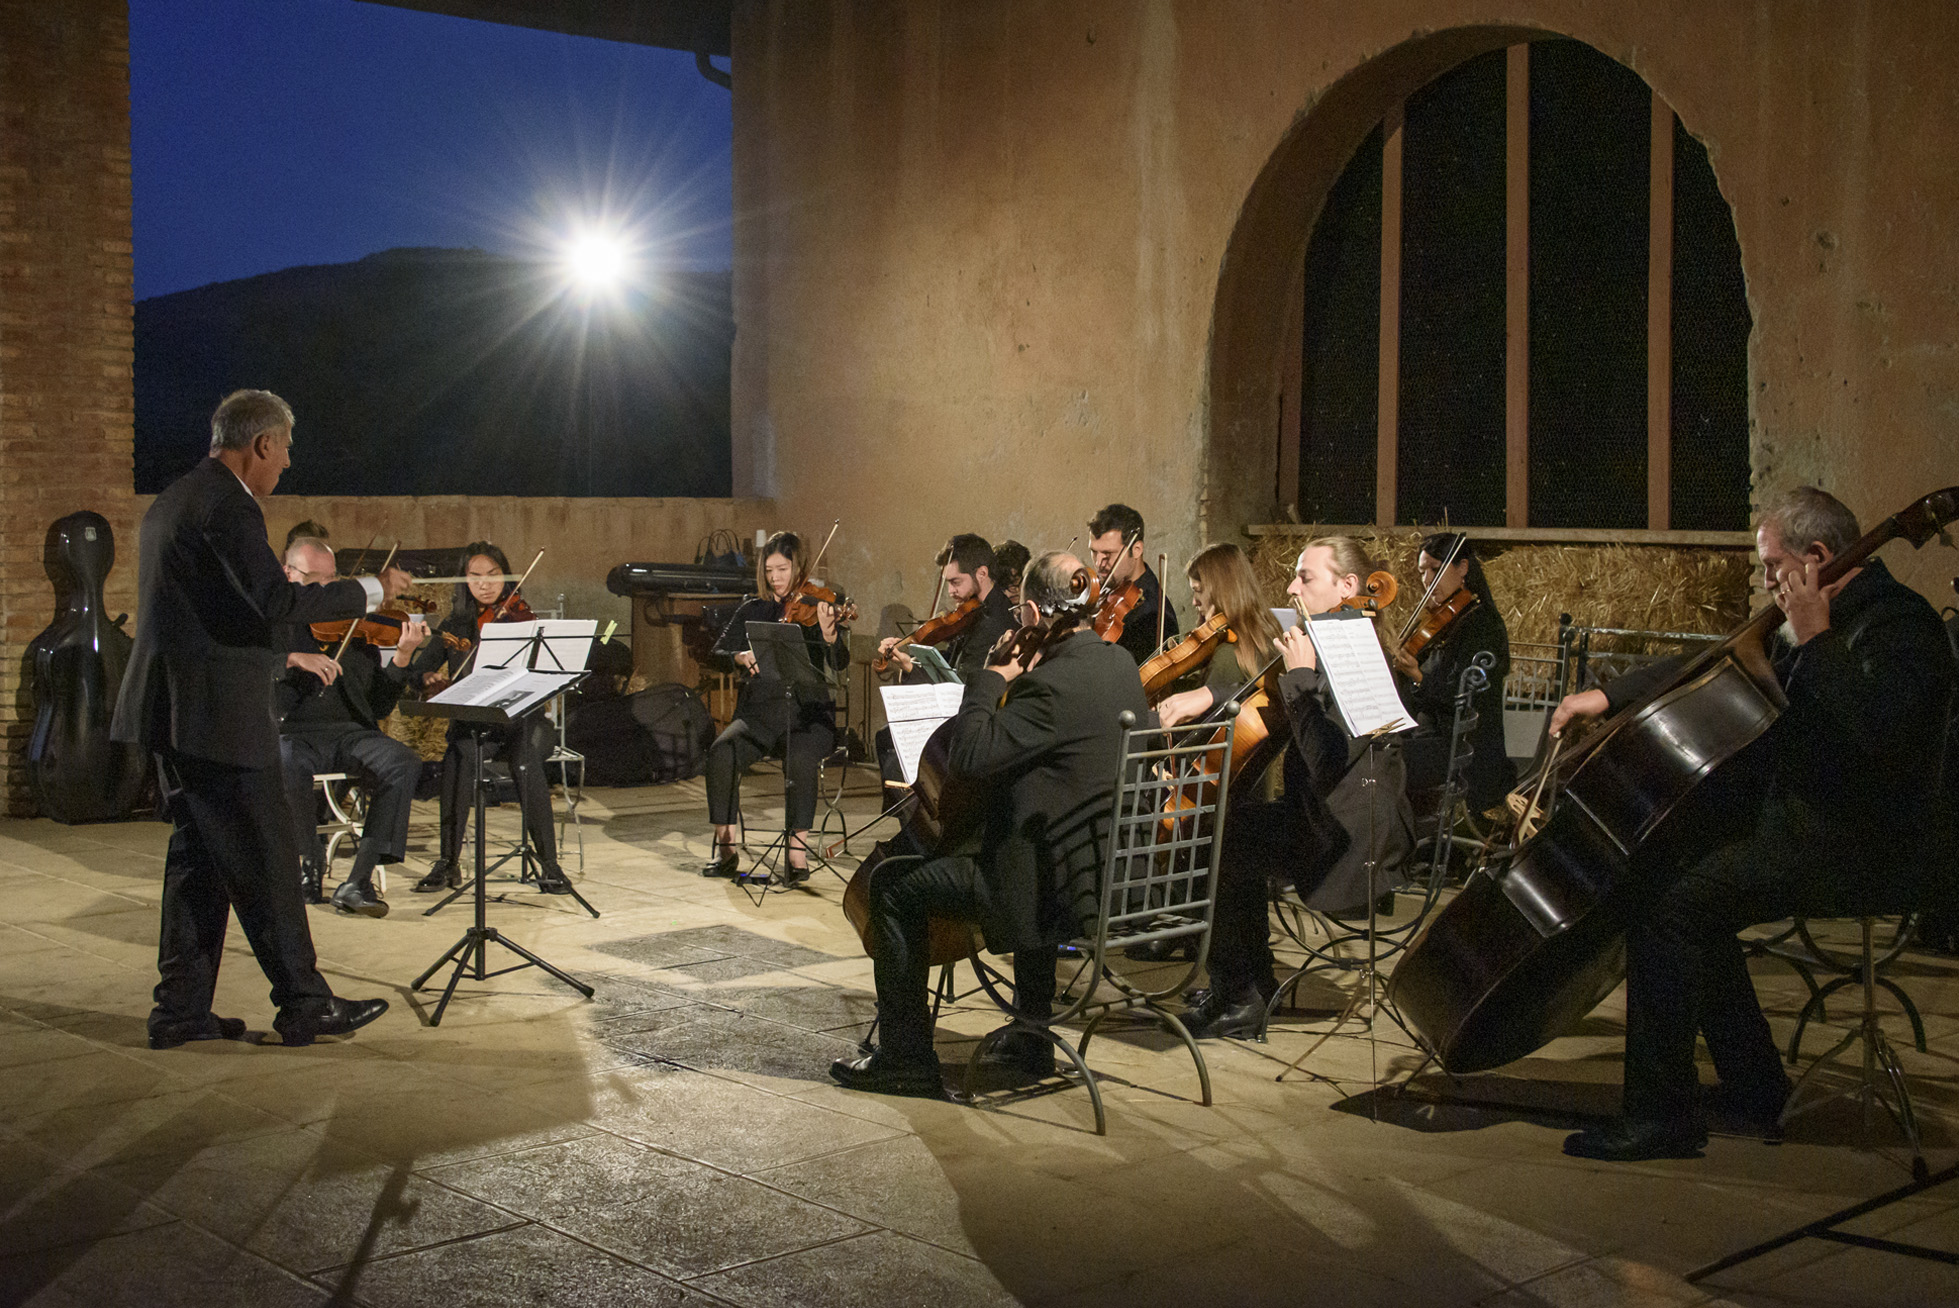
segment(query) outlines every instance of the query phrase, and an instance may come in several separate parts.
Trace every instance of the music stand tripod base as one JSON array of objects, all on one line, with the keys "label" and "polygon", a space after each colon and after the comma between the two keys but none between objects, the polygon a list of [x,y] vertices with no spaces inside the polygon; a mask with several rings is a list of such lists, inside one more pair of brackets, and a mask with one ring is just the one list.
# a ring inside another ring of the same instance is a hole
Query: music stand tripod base
[{"label": "music stand tripod base", "polygon": [[[589,999],[595,995],[594,989],[524,947],[508,939],[487,923],[486,767],[483,736],[493,727],[504,726],[516,721],[497,709],[423,703],[403,704],[402,710],[416,716],[442,716],[459,720],[475,738],[477,766],[473,804],[476,840],[474,890],[475,918],[462,937],[412,983],[411,989],[419,992],[436,972],[453,962],[454,968],[430,1019],[430,1026],[438,1026],[466,971],[478,982],[534,965]],[[495,944],[517,955],[522,961],[493,971],[487,968],[488,946]]]}]

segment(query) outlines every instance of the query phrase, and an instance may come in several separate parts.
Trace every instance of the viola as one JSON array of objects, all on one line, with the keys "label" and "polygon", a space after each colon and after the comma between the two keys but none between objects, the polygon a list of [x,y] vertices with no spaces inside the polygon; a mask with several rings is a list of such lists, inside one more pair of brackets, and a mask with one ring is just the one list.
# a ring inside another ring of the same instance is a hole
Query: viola
[{"label": "viola", "polygon": [[1371,617],[1378,617],[1382,610],[1393,604],[1398,594],[1398,582],[1392,574],[1384,571],[1377,571],[1370,574],[1361,588],[1355,595],[1342,600],[1336,608],[1361,611]]},{"label": "viola", "polygon": [[[978,597],[961,602],[946,612],[928,619],[917,627],[897,648],[910,644],[934,646],[966,635],[976,623],[983,608],[983,603]],[[886,656],[879,656],[873,659],[873,669],[882,673],[889,665],[890,659]]]},{"label": "viola", "polygon": [[1092,626],[1097,635],[1110,642],[1121,641],[1126,618],[1140,603],[1143,597],[1140,585],[1132,580],[1119,587],[1104,587],[1099,589]]},{"label": "viola", "polygon": [[1401,644],[1402,654],[1417,661],[1427,646],[1443,636],[1465,615],[1480,603],[1478,596],[1465,585],[1443,600],[1431,604],[1421,613],[1412,630],[1407,633]]},{"label": "viola", "polygon": [[[495,622],[523,622],[536,620],[536,615],[522,598],[519,592],[513,589],[510,594],[491,605],[479,608],[475,621],[479,634],[483,626]],[[446,629],[440,633],[445,648],[461,653],[467,653],[476,643],[470,638]]]},{"label": "viola", "polygon": [[808,627],[816,627],[821,625],[817,605],[828,604],[837,610],[836,621],[837,625],[846,625],[856,620],[858,613],[856,606],[839,590],[805,581],[789,594],[781,620]]},{"label": "viola", "polygon": [[1146,661],[1139,670],[1145,694],[1153,705],[1173,684],[1208,664],[1210,659],[1223,645],[1236,643],[1237,635],[1229,629],[1224,612],[1220,612],[1190,633]]}]

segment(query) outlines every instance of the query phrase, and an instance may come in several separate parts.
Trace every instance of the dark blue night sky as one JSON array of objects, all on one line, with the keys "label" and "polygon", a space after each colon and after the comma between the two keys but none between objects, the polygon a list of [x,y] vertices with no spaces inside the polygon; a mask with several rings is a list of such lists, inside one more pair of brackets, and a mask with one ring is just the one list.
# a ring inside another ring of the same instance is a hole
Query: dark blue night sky
[{"label": "dark blue night sky", "polygon": [[343,262],[395,246],[475,247],[518,256],[546,253],[580,220],[606,219],[637,235],[646,264],[725,269],[729,261],[731,119],[728,92],[700,77],[689,54],[438,16],[345,0],[130,0],[135,279],[137,299],[298,265]]}]

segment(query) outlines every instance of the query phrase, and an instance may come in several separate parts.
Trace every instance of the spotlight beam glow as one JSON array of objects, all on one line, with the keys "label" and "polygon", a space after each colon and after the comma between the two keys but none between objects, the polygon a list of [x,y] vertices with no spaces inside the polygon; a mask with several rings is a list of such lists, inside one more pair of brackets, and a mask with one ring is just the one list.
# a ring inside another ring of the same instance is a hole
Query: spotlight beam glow
[{"label": "spotlight beam glow", "polygon": [[566,273],[575,284],[591,292],[617,291],[631,280],[634,270],[633,254],[621,238],[602,232],[585,232],[572,237],[564,247],[562,258]]}]

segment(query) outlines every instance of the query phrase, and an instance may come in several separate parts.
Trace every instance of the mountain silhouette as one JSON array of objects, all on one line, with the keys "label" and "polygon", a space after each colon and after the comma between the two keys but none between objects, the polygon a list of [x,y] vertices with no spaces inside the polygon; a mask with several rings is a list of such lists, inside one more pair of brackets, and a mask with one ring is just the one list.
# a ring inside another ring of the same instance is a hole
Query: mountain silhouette
[{"label": "mountain silhouette", "polygon": [[207,453],[210,415],[223,395],[244,386],[273,390],[292,404],[297,418],[291,468],[280,483],[282,493],[355,495],[720,496],[730,493],[730,358],[733,330],[728,272],[665,272],[652,289],[615,301],[587,301],[565,291],[556,267],[473,250],[397,249],[344,264],[299,267],[146,299],[135,306],[135,462],[138,493],[158,492]]}]

